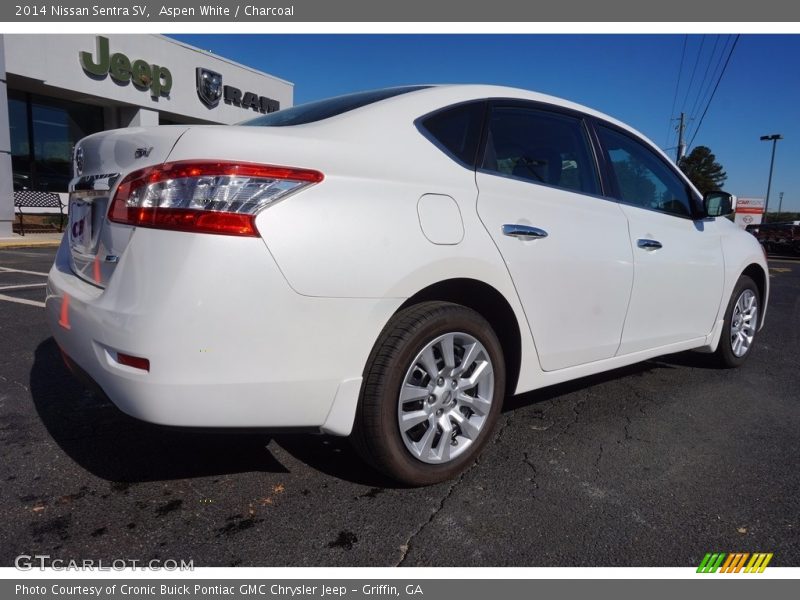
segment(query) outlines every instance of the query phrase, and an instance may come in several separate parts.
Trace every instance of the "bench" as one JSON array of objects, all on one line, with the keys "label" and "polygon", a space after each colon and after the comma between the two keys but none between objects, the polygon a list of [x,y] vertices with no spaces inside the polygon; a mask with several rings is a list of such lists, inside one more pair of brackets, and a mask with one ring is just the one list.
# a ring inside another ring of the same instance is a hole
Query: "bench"
[{"label": "bench", "polygon": [[60,222],[58,230],[60,233],[63,229],[64,219],[64,207],[61,201],[60,197],[58,193],[27,190],[14,191],[14,205],[17,209],[20,219],[20,235],[25,236],[23,214],[22,208],[58,208],[60,215]]}]

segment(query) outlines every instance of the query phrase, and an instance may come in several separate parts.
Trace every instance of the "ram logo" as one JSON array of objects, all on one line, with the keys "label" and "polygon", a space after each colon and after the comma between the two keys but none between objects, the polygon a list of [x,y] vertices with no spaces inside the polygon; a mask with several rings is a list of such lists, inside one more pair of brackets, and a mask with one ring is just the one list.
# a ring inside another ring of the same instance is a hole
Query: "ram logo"
[{"label": "ram logo", "polygon": [[214,108],[218,105],[223,93],[222,78],[222,74],[200,67],[196,68],[196,76],[197,92],[200,99],[208,108]]}]

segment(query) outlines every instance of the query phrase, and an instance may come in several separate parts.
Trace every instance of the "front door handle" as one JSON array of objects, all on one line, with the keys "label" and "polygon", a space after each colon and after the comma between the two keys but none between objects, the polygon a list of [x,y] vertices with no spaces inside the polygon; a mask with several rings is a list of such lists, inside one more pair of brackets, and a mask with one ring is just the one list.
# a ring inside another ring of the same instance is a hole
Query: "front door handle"
[{"label": "front door handle", "polygon": [[518,224],[504,224],[502,227],[502,233],[507,236],[516,237],[523,240],[530,240],[548,237],[548,234],[545,230],[535,227]]},{"label": "front door handle", "polygon": [[663,247],[659,241],[650,239],[641,239],[637,240],[637,247],[650,251],[659,249]]}]

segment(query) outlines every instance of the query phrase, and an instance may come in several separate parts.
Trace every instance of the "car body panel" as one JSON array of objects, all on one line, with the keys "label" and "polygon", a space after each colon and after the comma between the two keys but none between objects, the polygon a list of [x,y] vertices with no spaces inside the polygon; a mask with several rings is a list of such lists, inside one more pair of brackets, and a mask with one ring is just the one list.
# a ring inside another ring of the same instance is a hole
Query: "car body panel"
[{"label": "car body panel", "polygon": [[[325,422],[341,380],[359,378],[373,343],[373,333],[380,330],[401,303],[393,299],[330,299],[302,297],[289,288],[260,239],[188,234],[139,228],[134,234],[113,278],[104,290],[82,281],[70,271],[67,241],[63,241],[50,274],[46,309],[47,319],[58,345],[75,363],[88,373],[123,411],[146,421],[169,425],[236,427],[319,427]],[[113,358],[119,352],[150,360],[149,373],[123,365]],[[286,313],[303,315],[300,320],[286,320]],[[340,336],[343,326],[353,335]]]},{"label": "car body panel", "polygon": [[[627,222],[617,203],[594,197],[478,171],[477,178],[480,195],[478,211],[484,224],[504,258],[524,308],[543,370],[550,371],[613,357],[617,352],[633,283],[633,269]],[[547,238],[526,240],[502,234],[503,224],[517,224],[533,226],[547,232]]]},{"label": "car body panel", "polygon": [[[115,170],[120,176],[157,162],[207,159],[315,169],[325,179],[267,207],[254,218],[260,238],[186,233],[102,222],[102,230],[111,235],[108,248],[95,248],[83,268],[76,263],[66,235],[50,275],[45,313],[58,345],[123,410],[143,420],[172,425],[224,427],[312,428],[339,435],[350,434],[368,357],[385,326],[404,303],[431,287],[454,279],[480,281],[494,289],[511,308],[520,333],[520,370],[515,392],[519,393],[675,351],[715,347],[728,297],[742,271],[754,263],[766,272],[766,262],[755,239],[723,219],[702,222],[724,257],[724,266],[715,262],[713,244],[700,245],[702,253],[690,272],[690,284],[708,274],[708,287],[702,287],[703,310],[696,323],[672,337],[651,335],[649,344],[638,344],[647,321],[645,309],[628,307],[637,284],[635,236],[697,226],[691,221],[661,229],[629,214],[611,198],[591,197],[529,184],[517,199],[518,182],[485,175],[455,161],[421,133],[415,124],[418,118],[449,105],[484,98],[513,98],[564,108],[613,123],[638,137],[636,131],[591,109],[542,94],[492,86],[438,86],[404,94],[319,122],[283,128],[199,126],[110,131],[85,140],[84,178]],[[499,224],[524,221],[552,230],[552,239],[525,242],[498,234]],[[669,294],[672,288],[641,262],[639,276],[642,289]],[[682,276],[677,262],[696,260],[687,251],[663,257],[669,276]],[[150,360],[149,372],[119,363],[119,352]],[[108,253],[117,259],[97,277],[91,261]],[[420,199],[450,197],[445,211]],[[148,156],[133,158],[138,148],[148,148],[151,134],[157,142]],[[632,343],[622,351],[623,321]],[[681,298],[681,309],[691,310],[691,299]],[[113,197],[114,182],[99,197]],[[448,219],[441,229],[428,219]],[[505,206],[491,205],[490,198],[501,198]],[[452,218],[459,213],[460,236]],[[568,327],[560,340],[557,325]],[[560,291],[549,297],[543,289]]]},{"label": "car body panel", "polygon": [[769,302],[770,279],[768,262],[762,248],[756,239],[742,230],[739,226],[724,218],[716,218],[716,222],[720,232],[722,245],[722,253],[724,260],[724,277],[725,281],[720,308],[717,316],[718,320],[722,319],[727,302],[742,273],[750,266],[757,265],[761,271],[764,279],[764,293],[761,299],[761,313],[759,329],[764,325]]},{"label": "car body panel", "polygon": [[[694,220],[678,217],[634,206],[621,205],[629,223],[631,248],[634,258],[635,282],[618,354],[626,354],[708,335],[713,329],[721,300],[724,281],[722,246],[716,222],[712,220]],[[641,239],[658,241],[664,247],[654,250],[642,249],[636,243]]]},{"label": "car body panel", "polygon": [[163,163],[169,155],[178,139],[187,131],[187,126],[165,126],[160,127],[134,127],[94,134],[82,139],[76,147],[74,165],[75,177],[71,183],[72,191],[70,195],[69,222],[65,237],[69,239],[71,251],[71,264],[74,272],[83,279],[103,288],[113,274],[119,257],[124,254],[132,229],[106,220],[110,199],[110,192],[120,180],[121,174]]}]

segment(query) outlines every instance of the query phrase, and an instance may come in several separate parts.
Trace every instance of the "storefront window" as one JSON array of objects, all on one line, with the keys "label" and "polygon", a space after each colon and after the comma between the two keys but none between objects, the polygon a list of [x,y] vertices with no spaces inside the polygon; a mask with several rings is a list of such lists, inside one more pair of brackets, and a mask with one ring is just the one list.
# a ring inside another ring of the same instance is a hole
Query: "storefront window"
[{"label": "storefront window", "polygon": [[14,190],[30,188],[30,137],[28,133],[27,106],[25,100],[9,94],[8,104],[13,178]]},{"label": "storefront window", "polygon": [[103,129],[103,111],[100,107],[18,92],[9,91],[9,110],[13,168],[15,189],[25,188],[41,191],[66,192],[71,175],[73,146],[80,138]]}]

